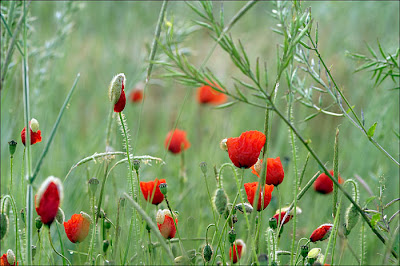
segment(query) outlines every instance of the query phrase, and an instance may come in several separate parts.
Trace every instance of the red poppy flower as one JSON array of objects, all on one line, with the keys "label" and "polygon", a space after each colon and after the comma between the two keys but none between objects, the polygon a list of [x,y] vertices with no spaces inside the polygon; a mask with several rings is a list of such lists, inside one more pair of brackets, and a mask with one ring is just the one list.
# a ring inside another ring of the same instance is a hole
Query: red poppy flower
[{"label": "red poppy flower", "polygon": [[311,242],[322,241],[328,238],[331,232],[333,225],[334,224],[323,224],[320,226],[315,230],[313,232],[310,237],[310,240]]},{"label": "red poppy flower", "polygon": [[15,256],[12,250],[8,248],[7,253],[3,254],[0,258],[0,265],[3,266],[13,266],[18,265],[18,262],[15,261]]},{"label": "red poppy flower", "polygon": [[[156,218],[156,221],[160,232],[163,237],[167,239],[170,239],[174,237],[176,233],[176,229],[171,213],[168,209],[163,209],[165,210],[158,210]],[[178,223],[178,219],[176,218],[175,220],[176,226]],[[175,218],[176,216],[178,215],[174,214]]]},{"label": "red poppy flower", "polygon": [[161,192],[159,186],[162,183],[166,183],[165,179],[158,180],[157,177],[154,181],[144,182],[140,182],[140,188],[144,197],[146,201],[151,201],[152,204],[157,205],[163,201],[164,200],[164,196]]},{"label": "red poppy flower", "polygon": [[[260,191],[259,199],[258,200],[257,211],[260,211],[266,208],[269,204],[271,200],[271,195],[274,188],[274,186],[270,185],[265,185],[264,190],[264,192]],[[247,198],[250,204],[253,205],[253,204],[257,190],[258,182],[255,182],[251,183],[245,183],[244,185],[247,196]],[[262,192],[264,195],[264,200],[263,209],[261,209],[261,202]]]},{"label": "red poppy flower", "polygon": [[[31,145],[42,141],[41,132],[39,129],[39,124],[37,120],[33,118],[32,119],[29,123],[30,129],[30,139]],[[24,146],[26,145],[26,128],[25,126],[21,132],[21,139]]]},{"label": "red poppy flower", "polygon": [[266,138],[264,134],[258,131],[248,131],[241,134],[240,137],[232,138],[227,139],[226,143],[228,150],[228,154],[233,164],[239,168],[249,168],[255,164],[264,145],[266,140]]},{"label": "red poppy flower", "polygon": [[[328,194],[332,192],[333,190],[333,182],[325,173],[321,173],[315,181],[314,184],[314,190],[322,194]],[[339,174],[338,178],[338,182],[341,184],[343,183],[343,179],[342,179]],[[334,175],[333,170],[329,171],[332,176]]]},{"label": "red poppy flower", "polygon": [[130,93],[129,97],[131,102],[135,103],[140,102],[142,101],[143,97],[143,90],[141,89],[133,89]]},{"label": "red poppy flower", "polygon": [[229,256],[233,263],[237,263],[237,262],[245,252],[246,248],[246,246],[244,242],[240,239],[237,239],[233,244],[233,259],[232,256],[232,245],[229,251]]},{"label": "red poppy flower", "polygon": [[73,214],[71,218],[71,219],[66,222],[64,222],[64,226],[66,234],[68,238],[72,243],[81,242],[86,238],[89,232],[90,225],[91,221],[91,219],[89,215],[83,212],[79,213],[81,214]]},{"label": "red poppy flower", "polygon": [[39,189],[37,194],[35,196],[35,207],[37,213],[41,218],[42,223],[49,225],[52,223],[57,214],[60,203],[62,201],[63,195],[62,183],[57,177],[50,176],[43,182]]},{"label": "red poppy flower", "polygon": [[[271,185],[277,186],[282,183],[282,182],[284,178],[284,172],[280,157],[276,157],[278,158],[268,158],[267,161],[266,182],[266,184]],[[258,159],[257,163],[251,167],[252,171],[252,173],[260,177],[259,175],[261,170],[262,164],[263,159]]]},{"label": "red poppy flower", "polygon": [[[225,94],[215,90],[210,86],[206,85],[203,86],[198,88],[197,91],[197,99],[200,104],[211,104],[216,105],[221,104],[226,102],[227,98]],[[215,82],[214,84],[215,86],[221,90],[222,90]]]},{"label": "red poppy flower", "polygon": [[122,73],[120,73],[113,78],[110,84],[109,91],[109,97],[110,101],[114,104],[114,112],[122,112],[126,104],[126,98],[124,90],[125,79],[125,75]]},{"label": "red poppy flower", "polygon": [[[174,131],[170,131],[167,135],[165,141],[165,147],[171,152],[175,154],[179,153],[183,150],[185,150],[189,148],[191,144],[189,142],[186,138],[186,133],[184,130],[176,129]],[[169,142],[169,147],[168,145]]]}]

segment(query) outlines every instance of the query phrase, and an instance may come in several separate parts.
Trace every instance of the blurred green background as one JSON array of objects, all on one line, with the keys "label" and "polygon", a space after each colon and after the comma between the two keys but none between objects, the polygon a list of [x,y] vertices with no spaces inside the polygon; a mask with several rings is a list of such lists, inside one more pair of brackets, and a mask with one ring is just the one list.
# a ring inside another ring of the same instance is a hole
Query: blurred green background
[{"label": "blurred green background", "polygon": [[[96,153],[104,152],[109,101],[107,88],[114,74],[122,72],[127,76],[126,94],[139,82],[144,81],[148,55],[146,46],[151,45],[161,3],[156,1],[140,2],[78,2],[71,5],[67,2],[34,1],[31,5],[29,39],[29,63],[31,116],[39,120],[43,141],[32,146],[33,167],[41,153],[60,109],[77,73],[82,75],[34,186],[38,187],[47,176],[53,175],[64,179],[70,168],[81,159]],[[208,183],[212,192],[216,187],[212,168],[230,161],[228,155],[219,149],[219,141],[226,137],[235,137],[248,130],[263,130],[264,110],[239,103],[228,109],[219,110],[208,106],[200,106],[196,101],[195,88],[185,87],[170,79],[162,78],[163,69],[157,66],[153,72],[152,81],[146,93],[141,117],[140,105],[128,102],[124,111],[131,134],[131,144],[135,149],[135,155],[151,155],[165,159],[166,165],[141,166],[141,180],[148,181],[158,177],[168,180],[170,204],[179,212],[179,228],[181,236],[186,238],[204,237],[207,224],[213,223],[211,209],[199,163],[205,161],[208,165]],[[378,51],[377,38],[387,52],[394,53],[399,46],[399,3],[395,1],[370,1],[360,2],[315,1],[302,3],[303,8],[311,6],[313,17],[319,28],[319,49],[337,82],[359,115],[364,112],[366,129],[378,121],[375,138],[395,158],[399,158],[399,99],[398,90],[388,90],[396,86],[389,78],[376,88],[369,72],[354,73],[358,63],[345,56],[345,50],[368,55],[365,41]],[[340,128],[340,174],[345,180],[360,175],[369,185],[374,194],[378,195],[379,178],[384,176],[386,186],[383,201],[387,202],[399,196],[399,168],[380,152],[345,118],[337,118],[321,114],[308,122],[302,120],[315,111],[295,103],[295,125],[306,139],[312,139],[312,146],[328,168],[333,168],[333,146],[336,127]],[[8,193],[10,170],[7,142],[14,138],[18,143],[14,164],[14,190],[18,209],[23,208],[24,186],[21,182],[21,174],[23,147],[19,134],[24,126],[21,57],[16,50],[1,93],[1,195]],[[257,57],[267,62],[271,87],[276,71],[276,50],[283,38],[272,31],[278,22],[271,17],[272,1],[258,2],[230,31],[234,40],[241,39],[253,65]],[[64,201],[62,205],[68,220],[74,212],[86,211],[91,214],[86,181],[93,176],[102,179],[103,164],[90,162],[75,169],[64,183]],[[293,162],[288,130],[282,121],[273,115],[269,157],[284,157],[285,179],[280,187],[282,205],[289,204],[293,198]],[[332,195],[321,195],[310,190],[298,204],[304,212],[298,217],[297,239],[310,236],[311,232],[322,223],[331,222]],[[178,128],[186,130],[192,146],[185,153],[188,181],[182,189],[178,182],[180,157],[165,153],[164,142],[167,132],[172,129],[180,112]],[[111,220],[115,220],[117,199],[127,190],[127,172],[125,166],[117,166],[107,184],[104,208]],[[223,50],[217,47],[207,65],[227,87],[233,86],[232,77],[242,77]],[[198,67],[214,44],[207,31],[201,29],[192,34],[182,45],[191,49],[190,61]],[[177,25],[191,25],[193,19],[199,19],[184,2],[169,2],[165,19]],[[381,263],[384,247],[367,227],[367,262],[374,264]],[[224,7],[226,23],[246,2],[214,2],[216,9]],[[223,184],[231,200],[235,196],[236,186],[232,174],[226,171]],[[120,152],[125,149],[119,129],[114,122],[112,147]],[[288,223],[283,234],[279,249],[290,250],[292,224]],[[282,111],[286,110],[286,84],[282,80],[277,102]],[[319,170],[315,161],[310,159],[303,185]],[[359,222],[349,240],[355,251],[359,253]],[[127,243],[130,210],[126,210],[121,243]],[[298,143],[298,165],[301,170],[308,152]],[[270,205],[263,213],[264,221],[273,215],[278,205],[274,198]],[[241,215],[237,226],[238,238],[245,238],[245,221]],[[14,243],[11,232],[1,246],[1,254]],[[340,263],[355,264],[355,260],[346,249]],[[185,242],[186,249],[199,248],[204,242]],[[370,196],[365,189],[360,186],[361,204]],[[245,170],[246,183],[257,179],[249,170]],[[65,247],[76,249],[63,234]],[[328,241],[314,245],[325,250]],[[2,13],[11,2],[1,2]],[[86,240],[79,248],[85,250],[90,240]],[[261,251],[266,253],[266,241],[262,241]],[[397,211],[393,206],[388,215]],[[330,103],[333,99],[326,97],[325,102]],[[266,221],[262,229],[264,233],[267,226]]]}]

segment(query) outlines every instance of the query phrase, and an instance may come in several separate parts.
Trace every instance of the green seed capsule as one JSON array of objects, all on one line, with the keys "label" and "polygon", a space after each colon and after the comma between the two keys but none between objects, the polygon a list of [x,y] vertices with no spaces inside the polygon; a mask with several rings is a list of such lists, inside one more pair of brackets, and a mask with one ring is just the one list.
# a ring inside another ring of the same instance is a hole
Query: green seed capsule
[{"label": "green seed capsule", "polygon": [[17,143],[16,141],[12,140],[8,142],[9,146],[9,149],[10,155],[12,158],[14,154],[16,149]]},{"label": "green seed capsule", "polygon": [[35,219],[35,223],[37,230],[40,230],[43,224],[40,217],[38,217]]},{"label": "green seed capsule", "polygon": [[356,208],[352,203],[347,209],[346,211],[345,220],[345,235],[349,235],[351,231],[357,223],[359,219],[360,218],[359,213]]},{"label": "green seed capsule", "polygon": [[103,243],[103,252],[106,253],[110,244],[108,240],[104,240]]},{"label": "green seed capsule", "polygon": [[166,195],[168,190],[167,183],[162,183],[159,185],[160,191],[164,196]]},{"label": "green seed capsule", "polygon": [[235,242],[236,238],[236,233],[233,227],[232,227],[230,231],[228,233],[228,238],[230,244],[231,242],[231,244]]}]

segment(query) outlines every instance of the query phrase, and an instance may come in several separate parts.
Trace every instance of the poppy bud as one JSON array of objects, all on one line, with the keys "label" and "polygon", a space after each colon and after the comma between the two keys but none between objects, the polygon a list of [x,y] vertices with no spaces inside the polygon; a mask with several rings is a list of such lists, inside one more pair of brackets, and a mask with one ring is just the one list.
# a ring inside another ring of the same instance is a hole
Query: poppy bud
[{"label": "poppy bud", "polygon": [[12,158],[14,154],[16,149],[17,143],[16,141],[12,140],[8,142],[9,146],[9,149],[10,155]]},{"label": "poppy bud", "polygon": [[[37,120],[33,118],[32,119],[29,123],[30,140],[31,144],[32,145],[38,142],[40,142],[42,141],[41,132],[39,129],[39,124]],[[26,128],[25,126],[21,132],[21,139],[23,144],[26,145]]]},{"label": "poppy bud", "polygon": [[242,239],[237,239],[233,244],[233,248],[232,250],[232,245],[229,251],[229,256],[231,260],[232,258],[233,263],[235,263],[244,255],[246,248],[246,246]]},{"label": "poppy bud", "polygon": [[6,255],[7,253],[7,260],[10,265],[14,265],[15,263],[15,256],[14,252],[10,249],[8,249]]},{"label": "poppy bud", "polygon": [[0,213],[0,240],[4,238],[8,231],[9,221],[7,215],[3,213]]},{"label": "poppy bud", "polygon": [[133,163],[133,168],[134,168],[136,172],[140,169],[140,160],[134,160]]},{"label": "poppy bud", "polygon": [[226,145],[227,141],[227,138],[223,139],[222,139],[219,145],[220,145],[221,150],[226,151],[228,151],[227,144]]},{"label": "poppy bud", "polygon": [[346,211],[345,218],[345,235],[349,235],[351,231],[357,223],[359,219],[359,213],[356,208],[352,203],[347,209]]},{"label": "poppy bud", "polygon": [[105,229],[109,230],[111,227],[111,222],[109,220],[105,219],[104,221],[104,225]]},{"label": "poppy bud", "polygon": [[167,183],[161,183],[159,186],[161,193],[165,196],[167,193]]},{"label": "poppy bud", "polygon": [[205,262],[209,262],[210,261],[212,257],[213,251],[210,245],[206,244],[203,250],[203,257],[205,261]]},{"label": "poppy bud", "polygon": [[71,219],[66,222],[64,222],[64,225],[65,231],[69,240],[73,243],[80,242],[84,241],[87,236],[88,235],[91,221],[91,217],[87,214],[83,212],[80,212],[80,214],[73,214],[71,218]]},{"label": "poppy bud", "polygon": [[109,86],[109,99],[114,106],[114,111],[116,112],[120,112],[124,109],[126,102],[126,98],[124,90],[124,85],[126,81],[125,74],[121,73],[113,77],[113,78]]},{"label": "poppy bud", "polygon": [[50,176],[43,182],[38,191],[35,197],[35,205],[36,211],[41,218],[42,222],[47,225],[51,224],[55,218],[57,214],[59,206],[63,198],[63,190],[61,180],[55,177]]},{"label": "poppy bud", "polygon": [[65,215],[62,209],[60,208],[58,208],[58,210],[57,214],[55,218],[56,220],[59,224],[63,224],[65,219]]},{"label": "poppy bud", "polygon": [[108,240],[104,240],[103,243],[103,252],[106,253],[110,244]]},{"label": "poppy bud", "polygon": [[149,225],[148,224],[147,222],[146,224],[146,229],[149,233],[151,230],[151,229]]},{"label": "poppy bud", "polygon": [[315,230],[314,230],[311,236],[310,235],[310,240],[311,242],[322,241],[328,238],[331,232],[333,225],[334,224],[324,224],[320,226]]},{"label": "poppy bud", "polygon": [[314,248],[310,250],[307,256],[308,263],[312,264],[311,265],[316,261],[319,256],[321,252],[321,249],[319,248]]},{"label": "poppy bud", "polygon": [[35,225],[38,231],[40,230],[43,224],[41,220],[40,216],[36,218],[35,221]]},{"label": "poppy bud", "polygon": [[94,177],[88,180],[90,181],[88,181],[89,191],[93,194],[91,195],[95,195],[96,192],[99,184],[99,180],[96,178]]},{"label": "poppy bud", "polygon": [[223,188],[222,187],[218,189],[217,189],[215,193],[214,200],[214,204],[215,208],[220,215],[224,213],[227,207],[228,199],[228,198]]},{"label": "poppy bud", "polygon": [[236,238],[236,233],[233,227],[232,227],[230,231],[228,233],[228,238],[230,244],[231,242],[231,244],[235,242]]},{"label": "poppy bud", "polygon": [[235,206],[235,209],[239,211],[243,214],[245,213],[243,212],[250,213],[253,211],[253,206],[248,203],[240,203]]},{"label": "poppy bud", "polygon": [[200,165],[201,170],[204,175],[206,175],[207,171],[207,163],[205,162],[201,162]]},{"label": "poppy bud", "polygon": [[39,122],[34,118],[32,118],[30,122],[30,125],[32,132],[36,133],[39,129]]},{"label": "poppy bud", "polygon": [[269,225],[271,228],[275,230],[277,227],[277,219],[273,217],[269,219]]},{"label": "poppy bud", "polygon": [[308,245],[305,245],[301,246],[301,255],[304,259],[308,254],[309,250],[309,246]]}]

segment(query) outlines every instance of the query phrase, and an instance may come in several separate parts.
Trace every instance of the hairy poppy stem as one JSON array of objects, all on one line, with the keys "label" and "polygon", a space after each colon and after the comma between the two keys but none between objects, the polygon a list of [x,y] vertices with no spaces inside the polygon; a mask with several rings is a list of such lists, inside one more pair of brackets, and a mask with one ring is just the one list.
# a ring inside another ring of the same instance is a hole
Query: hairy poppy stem
[{"label": "hairy poppy stem", "polygon": [[54,246],[52,241],[50,227],[48,227],[48,235],[50,244],[53,250],[57,255],[61,257],[67,261],[68,265],[72,265],[70,261],[64,256],[56,250]]},{"label": "hairy poppy stem", "polygon": [[5,203],[7,199],[10,201],[13,210],[15,222],[15,261],[18,261],[18,241],[19,243],[18,234],[18,215],[15,202],[12,196],[10,195],[5,195],[3,199],[1,210],[1,213],[5,213],[4,211],[5,207]]}]

